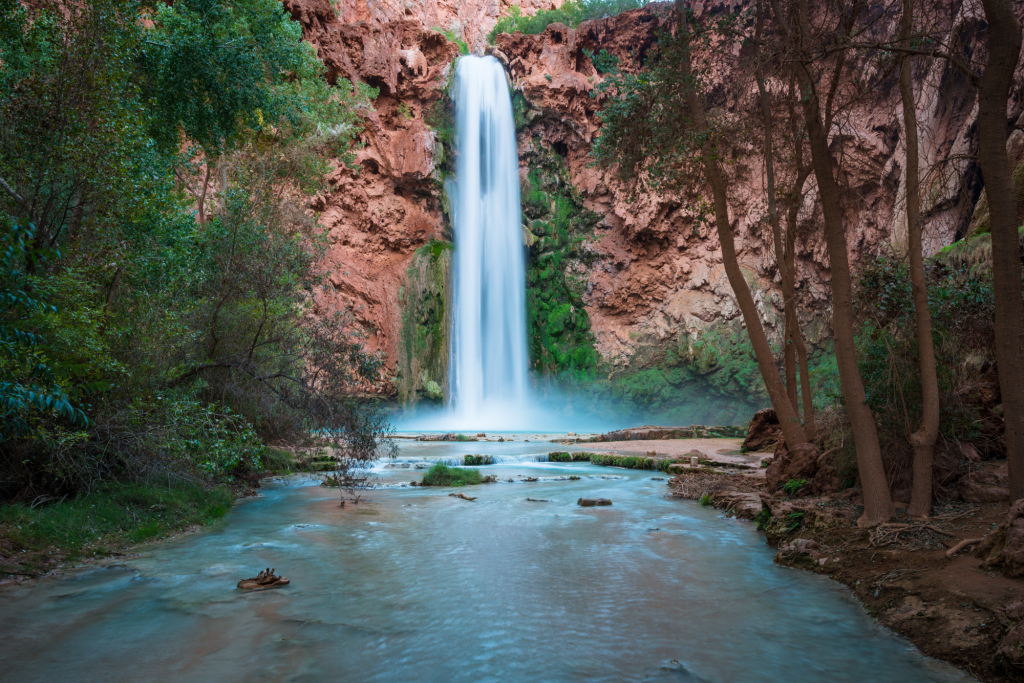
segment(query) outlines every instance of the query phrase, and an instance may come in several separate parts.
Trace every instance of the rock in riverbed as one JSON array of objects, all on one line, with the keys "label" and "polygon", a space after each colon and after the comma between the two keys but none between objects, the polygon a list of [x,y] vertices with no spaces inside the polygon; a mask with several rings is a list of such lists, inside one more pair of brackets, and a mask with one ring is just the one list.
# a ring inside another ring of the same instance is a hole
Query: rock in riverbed
[{"label": "rock in riverbed", "polygon": [[595,499],[591,498],[578,498],[577,505],[585,507],[598,506],[608,506],[612,505],[612,501],[610,499],[600,498]]}]

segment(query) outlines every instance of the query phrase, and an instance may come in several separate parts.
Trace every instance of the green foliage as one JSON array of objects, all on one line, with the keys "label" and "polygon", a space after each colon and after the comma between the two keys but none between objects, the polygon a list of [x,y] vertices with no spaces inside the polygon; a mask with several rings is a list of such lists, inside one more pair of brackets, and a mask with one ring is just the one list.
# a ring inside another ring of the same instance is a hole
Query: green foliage
[{"label": "green foliage", "polygon": [[805,513],[803,512],[791,512],[786,517],[786,528],[787,532],[793,532],[800,528],[803,524]]},{"label": "green foliage", "polygon": [[450,467],[442,463],[437,463],[426,472],[420,486],[447,486],[456,487],[484,483],[479,470]]},{"label": "green foliage", "polygon": [[535,370],[545,373],[569,373],[577,377],[593,377],[599,361],[582,296],[589,276],[588,265],[596,256],[586,245],[594,239],[594,229],[599,217],[583,208],[582,199],[568,180],[565,164],[555,153],[549,151],[534,160],[522,192],[524,214],[530,219],[529,228],[534,237],[527,269],[527,330],[531,361]]},{"label": "green foliage", "polygon": [[791,479],[784,484],[783,483],[782,489],[783,493],[788,496],[793,496],[807,483],[806,479],[799,480],[795,479]]},{"label": "green foliage", "polygon": [[[861,326],[857,339],[859,364],[869,405],[874,413],[890,468],[898,476],[908,468],[911,451],[907,437],[921,421],[921,392],[915,318],[908,268],[906,261],[882,255],[861,272],[855,299]],[[951,441],[982,441],[993,436],[985,432],[979,408],[986,402],[980,392],[992,363],[994,304],[991,275],[983,270],[968,244],[940,255],[928,263],[928,294],[940,392],[940,436]],[[989,236],[974,238],[983,243]]]},{"label": "green foliage", "polygon": [[298,464],[297,459],[294,454],[286,450],[269,447],[264,449],[261,465],[264,470],[278,474],[288,474],[298,469]]},{"label": "green foliage", "polygon": [[[0,0],[0,242],[4,250],[0,268],[0,417],[0,499],[95,489],[101,481],[161,478],[182,481],[233,476],[261,466],[264,441],[333,441],[347,463],[372,459],[387,428],[381,412],[357,397],[364,384],[380,376],[381,356],[366,353],[349,314],[318,320],[309,315],[318,290],[329,284],[323,264],[326,235],[291,188],[312,194],[321,189],[329,155],[348,162],[371,88],[326,84],[324,68],[280,4],[271,0],[188,0],[171,5],[103,0],[75,4]],[[214,157],[218,157],[213,216],[198,226],[193,210],[210,185]],[[139,21],[141,12],[152,12],[153,24]],[[195,188],[194,170],[207,170]]]},{"label": "green foliage", "polygon": [[639,456],[625,456],[610,454],[606,454],[592,453],[590,457],[591,464],[602,466],[608,466],[621,467],[626,469],[657,470],[659,462],[658,459]]},{"label": "green foliage", "polygon": [[181,143],[181,135],[203,148],[210,156],[219,156],[230,150],[251,133],[276,124],[282,117],[295,124],[303,114],[296,101],[294,80],[315,79],[322,69],[310,44],[301,41],[301,28],[276,0],[180,0],[172,4],[158,4],[140,56],[145,75],[145,96],[152,104],[154,138],[172,149]]},{"label": "green foliage", "polygon": [[550,10],[541,10],[532,15],[523,15],[519,5],[511,5],[507,16],[500,18],[488,36],[488,40],[492,45],[499,34],[521,32],[525,34],[540,34],[551,24],[560,23],[574,29],[583,21],[613,16],[628,10],[641,8],[646,4],[646,0],[568,0],[556,9]]},{"label": "green foliage", "polygon": [[767,508],[763,508],[754,518],[757,531],[765,531],[768,527],[771,521],[771,513]]},{"label": "green foliage", "polygon": [[601,132],[590,152],[601,168],[615,169],[620,178],[629,183],[644,182],[653,190],[667,192],[688,192],[701,176],[701,150],[707,142],[715,143],[721,134],[713,116],[707,121],[714,131],[710,138],[695,132],[687,103],[687,97],[703,88],[703,73],[693,64],[688,74],[684,65],[693,46],[707,39],[708,33],[699,25],[688,25],[675,36],[664,32],[649,54],[643,68],[635,73],[612,72],[597,86],[596,93],[608,96],[599,116],[602,122]]},{"label": "green foliage", "polygon": [[453,246],[446,242],[432,240],[417,250],[406,274],[405,282],[399,296],[402,315],[400,354],[399,398],[405,405],[421,399],[439,402],[444,400],[444,393],[439,382],[444,382],[447,366],[448,337],[449,323],[447,316],[447,289]]},{"label": "green foliage", "polygon": [[4,234],[0,235],[0,348],[0,373],[5,379],[0,382],[0,442],[13,438],[25,438],[38,432],[38,416],[48,414],[77,426],[89,424],[83,412],[74,405],[62,383],[76,369],[71,365],[52,359],[52,346],[42,334],[26,328],[25,323],[32,319],[51,316],[57,313],[56,306],[45,304],[31,286],[34,279],[27,274],[27,268],[38,269],[60,256],[55,249],[31,246],[35,230],[10,223]]},{"label": "green foliage", "polygon": [[445,30],[436,26],[431,29],[443,34],[449,41],[455,43],[458,47],[461,55],[466,55],[470,54],[469,47],[467,43],[453,30]]},{"label": "green foliage", "polygon": [[584,48],[583,52],[592,63],[598,72],[604,74],[613,74],[617,72],[619,60],[618,57],[602,48],[598,54],[593,53],[593,51]]},{"label": "green foliage", "polygon": [[552,452],[548,454],[548,462],[563,462],[590,461],[594,454],[586,452]]},{"label": "green foliage", "polygon": [[464,466],[481,466],[494,464],[494,460],[492,456],[488,455],[466,455],[464,458]]},{"label": "green foliage", "polygon": [[208,489],[190,483],[173,487],[150,484],[126,484],[115,486],[101,486],[91,493],[36,507],[22,504],[0,505],[0,535],[10,540],[14,550],[43,551],[56,546],[66,553],[66,560],[73,561],[83,556],[101,556],[120,550],[125,544],[144,542],[186,529],[192,525],[211,522],[224,516],[233,504],[233,494],[225,487]]},{"label": "green foliage", "polygon": [[706,493],[698,499],[698,503],[702,506],[708,506],[712,505],[712,498],[710,493]]}]

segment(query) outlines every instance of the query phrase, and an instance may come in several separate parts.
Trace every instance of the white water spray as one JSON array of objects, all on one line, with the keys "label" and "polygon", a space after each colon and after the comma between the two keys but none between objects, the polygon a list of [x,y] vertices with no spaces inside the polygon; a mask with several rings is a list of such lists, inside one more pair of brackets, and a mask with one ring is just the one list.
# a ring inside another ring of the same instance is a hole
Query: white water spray
[{"label": "white water spray", "polygon": [[526,335],[524,254],[519,185],[519,170],[512,105],[504,69],[495,58],[466,56],[458,61],[456,88],[456,127],[457,139],[456,186],[451,207],[455,234],[453,306],[449,372],[450,409],[457,424],[464,428],[513,429],[526,422],[528,357]]}]

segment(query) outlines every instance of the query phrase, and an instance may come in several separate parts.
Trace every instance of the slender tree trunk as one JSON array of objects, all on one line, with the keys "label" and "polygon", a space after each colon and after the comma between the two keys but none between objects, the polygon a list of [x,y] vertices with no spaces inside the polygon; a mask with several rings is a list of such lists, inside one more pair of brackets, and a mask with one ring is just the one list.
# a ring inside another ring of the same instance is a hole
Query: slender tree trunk
[{"label": "slender tree trunk", "polygon": [[[909,249],[910,276],[915,313],[922,395],[922,422],[919,429],[909,436],[913,451],[913,485],[909,513],[914,517],[922,518],[930,516],[932,496],[932,473],[934,449],[939,429],[939,391],[923,253],[920,205],[919,137],[910,56],[904,55],[901,60],[899,79],[906,139],[907,168],[906,173],[906,214]],[[903,13],[900,32],[901,46],[910,48],[914,20],[913,9],[914,0],[903,0]]]},{"label": "slender tree trunk", "polygon": [[989,60],[979,84],[979,162],[989,203],[992,245],[995,310],[995,348],[1005,428],[1011,502],[1024,497],[1024,297],[1021,284],[1021,258],[1012,169],[1006,150],[1007,130],[1007,100],[1021,50],[1021,29],[1010,0],[982,0],[989,29]]},{"label": "slender tree trunk", "polygon": [[773,123],[770,105],[761,64],[760,47],[764,16],[763,1],[757,2],[757,18],[755,36],[755,78],[758,88],[761,105],[762,123],[764,130],[764,157],[769,219],[772,230],[776,264],[779,271],[783,292],[785,329],[783,337],[784,343],[784,362],[786,391],[794,412],[799,419],[799,407],[797,391],[796,364],[796,354],[793,338],[796,325],[795,302],[786,292],[793,289],[793,279],[789,270],[777,206],[773,140]]},{"label": "slender tree trunk", "polygon": [[200,195],[198,199],[198,221],[200,225],[204,225],[206,221],[205,205],[207,193],[209,187],[212,167],[210,160],[206,158],[206,167]]},{"label": "slender tree trunk", "polygon": [[[776,411],[785,440],[790,449],[807,442],[800,420],[789,400],[758,313],[756,305],[738,262],[729,216],[725,179],[711,144],[706,142],[701,150],[706,177],[712,189],[715,208],[715,222],[722,250],[724,267],[743,317],[759,368],[773,406]],[[695,88],[690,88],[687,97],[687,106],[697,132],[706,135],[709,129],[701,100]],[[677,23],[681,40],[685,21],[685,15],[682,0],[676,0]],[[693,77],[689,49],[684,50],[683,68],[685,77]]]},{"label": "slender tree trunk", "polygon": [[785,257],[790,275],[789,284],[783,283],[783,293],[787,300],[793,302],[793,315],[795,320],[792,338],[799,370],[804,414],[804,426],[806,435],[809,441],[816,439],[815,413],[811,388],[807,347],[796,317],[796,306],[795,283],[796,276],[795,259],[795,245],[798,226],[799,213],[804,197],[804,187],[812,171],[810,167],[805,165],[803,143],[804,134],[799,125],[795,107],[796,95],[796,85],[791,78],[788,104],[794,148],[794,165],[796,177],[790,198],[787,216],[786,250]]},{"label": "slender tree trunk", "polygon": [[846,408],[852,427],[865,506],[864,514],[858,521],[859,526],[873,526],[890,519],[895,512],[888,488],[875,421],[866,400],[866,396],[856,357],[852,286],[844,220],[841,209],[841,192],[833,171],[833,162],[816,83],[803,57],[810,34],[806,0],[793,0],[798,29],[793,32],[773,0],[773,4],[780,27],[800,56],[793,63],[803,90],[802,104],[814,170],[823,210],[825,234],[830,263],[833,309],[834,347]]}]

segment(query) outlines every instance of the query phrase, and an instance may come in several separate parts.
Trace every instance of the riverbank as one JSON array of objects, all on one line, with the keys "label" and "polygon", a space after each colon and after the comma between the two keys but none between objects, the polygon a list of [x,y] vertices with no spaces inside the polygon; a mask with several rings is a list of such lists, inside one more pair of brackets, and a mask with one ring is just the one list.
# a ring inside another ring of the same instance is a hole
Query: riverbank
[{"label": "riverbank", "polygon": [[141,544],[174,536],[213,522],[227,514],[237,497],[251,495],[251,487],[209,486],[187,483],[174,486],[130,483],[115,483],[101,486],[94,491],[71,499],[36,507],[20,504],[0,506],[0,586],[18,583],[106,557],[122,555]]},{"label": "riverbank", "polygon": [[1008,503],[979,504],[960,502],[937,504],[929,521],[913,523],[901,507],[893,523],[869,530],[855,526],[862,509],[856,490],[825,497],[793,499],[768,495],[762,478],[706,470],[680,473],[668,480],[674,496],[694,500],[725,510],[729,515],[752,520],[766,535],[768,545],[778,548],[775,563],[824,575],[849,587],[877,622],[907,638],[925,655],[957,665],[983,681],[1024,681],[1024,641],[1017,626],[1024,617],[1024,582],[991,567],[965,551],[946,556],[961,540],[982,538],[1007,520]]}]

